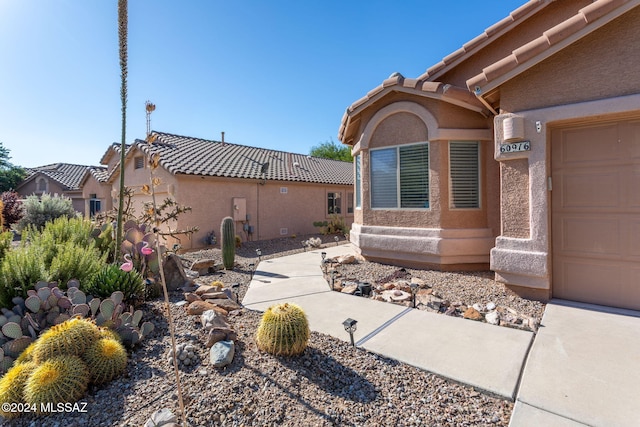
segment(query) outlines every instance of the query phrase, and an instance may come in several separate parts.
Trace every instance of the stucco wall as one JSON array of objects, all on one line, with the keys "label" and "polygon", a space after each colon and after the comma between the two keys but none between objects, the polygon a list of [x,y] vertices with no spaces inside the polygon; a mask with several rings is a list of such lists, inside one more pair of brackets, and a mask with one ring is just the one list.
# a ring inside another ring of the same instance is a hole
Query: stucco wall
[{"label": "stucco wall", "polygon": [[501,96],[500,107],[502,112],[511,112],[598,99],[614,96],[621,96],[640,92],[640,74],[637,69],[640,62],[640,44],[638,40],[638,24],[640,20],[640,8],[636,7],[627,13],[571,45],[544,61],[504,84],[500,89]]},{"label": "stucco wall", "polygon": [[515,159],[501,162],[501,197],[502,227],[501,234],[506,237],[523,238],[530,237],[529,219],[529,167],[527,159]]},{"label": "stucco wall", "polygon": [[[41,191],[37,191],[37,182],[40,176],[43,175],[38,175],[33,179],[18,188],[17,191],[20,196],[24,198],[32,194],[41,195],[42,193]],[[47,191],[45,192],[52,195],[56,194],[61,195],[63,194],[63,189],[58,183],[51,179],[45,177],[48,182]]]},{"label": "stucco wall", "polygon": [[113,208],[113,200],[111,196],[111,187],[109,184],[97,182],[93,176],[89,175],[82,187],[82,196],[84,204],[84,214],[87,218],[90,213],[90,198],[91,194],[96,194],[96,196],[101,202],[101,212],[107,211]]}]

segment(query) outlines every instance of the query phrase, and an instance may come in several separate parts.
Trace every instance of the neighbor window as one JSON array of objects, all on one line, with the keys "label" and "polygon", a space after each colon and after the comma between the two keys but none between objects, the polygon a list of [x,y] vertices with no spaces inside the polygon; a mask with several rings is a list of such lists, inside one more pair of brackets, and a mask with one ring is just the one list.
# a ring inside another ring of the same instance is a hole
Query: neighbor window
[{"label": "neighbor window", "polygon": [[354,212],[354,195],[352,192],[348,192],[347,195],[347,214],[353,214]]},{"label": "neighbor window", "polygon": [[138,156],[134,158],[134,168],[137,169],[143,169],[144,167],[144,157],[142,156]]},{"label": "neighbor window", "polygon": [[374,150],[370,151],[370,162],[371,208],[393,208],[424,209],[429,208],[429,157],[428,142],[406,146]]},{"label": "neighbor window", "polygon": [[450,175],[450,186],[451,190],[450,205],[451,208],[480,208],[479,173],[479,142],[467,142],[451,141],[449,145]]},{"label": "neighbor window", "polygon": [[341,194],[336,192],[327,192],[327,212],[329,215],[334,214],[341,214]]},{"label": "neighbor window", "polygon": [[48,188],[48,180],[45,178],[40,177],[36,182],[36,191],[39,192],[47,192]]},{"label": "neighbor window", "polygon": [[89,207],[90,212],[89,213],[91,218],[95,217],[95,215],[101,211],[101,201],[98,199],[96,194],[90,194]]},{"label": "neighbor window", "polygon": [[355,208],[361,208],[361,155],[357,155],[354,157],[355,167]]}]

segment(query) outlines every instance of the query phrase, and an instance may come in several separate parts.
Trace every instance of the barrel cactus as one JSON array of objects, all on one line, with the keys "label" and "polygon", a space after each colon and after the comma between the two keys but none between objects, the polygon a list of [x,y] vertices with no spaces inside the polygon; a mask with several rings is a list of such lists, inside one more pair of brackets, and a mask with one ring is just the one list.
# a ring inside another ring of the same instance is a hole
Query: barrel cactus
[{"label": "barrel cactus", "polygon": [[33,350],[33,360],[39,363],[55,356],[62,355],[71,355],[78,356],[83,354],[89,346],[93,344],[101,336],[98,328],[92,321],[78,317],[74,317],[58,325],[53,326],[42,334],[36,342],[36,346]]},{"label": "barrel cactus", "polygon": [[[0,380],[0,402],[9,404],[16,403],[24,403],[24,390],[25,384],[32,372],[36,369],[37,365],[32,362],[27,362],[25,363],[17,364],[12,367],[8,371]],[[21,412],[10,412],[0,409],[0,414],[5,418],[13,418],[19,416]]]},{"label": "barrel cactus", "polygon": [[233,218],[229,217],[225,217],[222,221],[221,226],[221,245],[223,264],[227,270],[233,269],[235,254],[235,224]]},{"label": "barrel cactus", "polygon": [[36,405],[38,411],[43,403],[55,404],[63,402],[75,402],[83,396],[87,388],[89,382],[90,376],[87,366],[79,357],[71,355],[64,355],[51,358],[39,364],[28,378],[24,387],[24,402],[32,405]]},{"label": "barrel cactus", "polygon": [[285,303],[272,306],[267,309],[263,315],[256,334],[256,341],[259,349],[275,355],[292,356],[300,354],[305,350],[310,334],[308,322],[307,318],[304,312],[298,305],[291,303]]},{"label": "barrel cactus", "polygon": [[90,372],[92,381],[97,384],[101,384],[109,382],[120,375],[125,371],[127,364],[127,354],[125,349],[119,341],[111,338],[101,338],[92,345],[82,357],[86,362]]}]

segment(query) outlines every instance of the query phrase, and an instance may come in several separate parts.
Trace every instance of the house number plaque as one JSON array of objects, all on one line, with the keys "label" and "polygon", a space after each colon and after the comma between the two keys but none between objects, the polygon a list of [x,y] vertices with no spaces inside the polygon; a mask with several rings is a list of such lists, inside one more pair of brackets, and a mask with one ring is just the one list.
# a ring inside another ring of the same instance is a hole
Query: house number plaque
[{"label": "house number plaque", "polygon": [[510,153],[515,152],[530,151],[530,141],[522,141],[520,142],[508,143],[504,144],[500,144],[500,153]]}]

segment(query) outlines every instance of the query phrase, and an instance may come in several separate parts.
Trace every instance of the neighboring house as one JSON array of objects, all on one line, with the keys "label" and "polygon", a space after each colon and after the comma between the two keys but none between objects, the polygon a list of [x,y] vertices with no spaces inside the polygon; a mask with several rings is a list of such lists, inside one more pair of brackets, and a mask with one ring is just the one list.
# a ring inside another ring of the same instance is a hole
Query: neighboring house
[{"label": "neighboring house", "polygon": [[347,109],[338,134],[341,141],[354,147],[356,207],[351,238],[365,257],[398,263],[426,265],[449,269],[489,265],[499,280],[524,295],[545,300],[554,297],[640,310],[640,43],[640,0],[609,0],[535,1],[531,0],[413,80],[396,73]]},{"label": "neighboring house", "polygon": [[71,199],[74,209],[89,219],[101,211],[111,209],[111,187],[107,182],[106,168],[101,167],[78,165],[63,163],[57,163],[33,168],[26,168],[28,175],[15,190],[24,198],[34,194],[39,196],[45,193],[63,195]]},{"label": "neighboring house", "polygon": [[[150,183],[149,156],[156,153],[160,156],[159,166],[153,173],[161,182],[156,188],[156,200],[159,205],[167,196],[184,206],[192,207],[192,211],[183,214],[169,226],[173,230],[182,230],[196,225],[200,230],[190,239],[182,237],[179,243],[186,249],[204,247],[211,232],[219,239],[220,224],[224,217],[231,216],[236,222],[236,233],[243,241],[268,239],[320,232],[312,223],[316,221],[329,221],[335,212],[350,227],[353,217],[353,176],[351,163],[228,143],[223,141],[213,141],[158,132],[153,132],[157,139],[152,145],[138,139],[127,152],[125,163],[125,184],[135,192],[133,203],[137,215],[141,212],[143,204],[151,200],[150,196],[142,193],[142,186]],[[115,194],[117,194],[119,172],[119,161],[108,151],[101,161],[108,166],[109,181]]]}]

